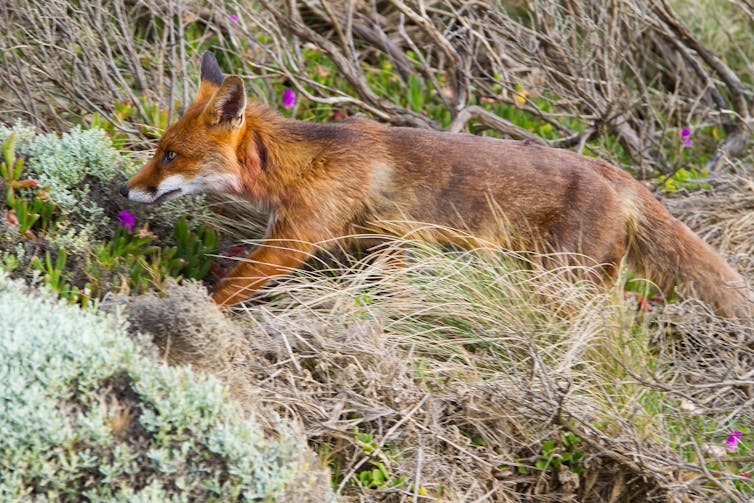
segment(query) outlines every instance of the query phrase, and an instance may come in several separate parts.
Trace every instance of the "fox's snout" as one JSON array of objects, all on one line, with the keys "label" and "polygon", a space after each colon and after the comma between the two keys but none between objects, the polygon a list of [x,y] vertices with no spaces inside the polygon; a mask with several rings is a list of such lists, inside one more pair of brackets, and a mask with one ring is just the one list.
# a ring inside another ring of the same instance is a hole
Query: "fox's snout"
[{"label": "fox's snout", "polygon": [[125,183],[120,186],[119,193],[124,197],[128,198],[129,192],[128,185]]}]

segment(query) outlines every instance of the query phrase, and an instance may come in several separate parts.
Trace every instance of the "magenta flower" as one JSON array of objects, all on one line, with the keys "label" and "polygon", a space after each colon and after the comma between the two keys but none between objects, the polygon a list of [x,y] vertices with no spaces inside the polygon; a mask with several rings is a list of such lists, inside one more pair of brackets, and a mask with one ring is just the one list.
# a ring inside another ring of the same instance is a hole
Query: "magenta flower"
[{"label": "magenta flower", "polygon": [[691,135],[691,131],[687,128],[683,128],[681,131],[681,138],[684,147],[691,147],[692,143]]},{"label": "magenta flower", "polygon": [[289,88],[284,91],[282,98],[282,105],[286,108],[290,109],[294,106],[296,99],[296,92]]},{"label": "magenta flower", "polygon": [[232,21],[237,22],[239,22],[239,18],[238,16],[234,14],[230,14],[229,17]]},{"label": "magenta flower", "polygon": [[726,439],[725,443],[726,445],[726,449],[730,452],[735,452],[737,449],[739,443],[742,439],[743,435],[743,432],[736,430],[730,430],[730,434]]},{"label": "magenta flower", "polygon": [[127,211],[122,211],[118,213],[118,219],[121,227],[127,228],[129,233],[132,233],[135,222],[135,218],[132,214]]}]

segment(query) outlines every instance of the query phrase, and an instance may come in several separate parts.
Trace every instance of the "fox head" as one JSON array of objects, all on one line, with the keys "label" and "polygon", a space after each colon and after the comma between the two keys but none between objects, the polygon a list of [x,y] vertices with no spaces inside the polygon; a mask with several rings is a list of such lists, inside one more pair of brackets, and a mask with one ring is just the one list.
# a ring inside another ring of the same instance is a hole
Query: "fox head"
[{"label": "fox head", "polygon": [[238,150],[246,130],[245,112],[247,101],[243,81],[235,76],[224,78],[217,61],[211,53],[205,52],[202,59],[200,84],[194,104],[188,108],[179,120],[168,128],[160,140],[153,157],[119,189],[121,194],[131,200],[147,203],[163,202],[185,194],[205,192],[237,192],[241,181],[241,162],[238,157]]}]

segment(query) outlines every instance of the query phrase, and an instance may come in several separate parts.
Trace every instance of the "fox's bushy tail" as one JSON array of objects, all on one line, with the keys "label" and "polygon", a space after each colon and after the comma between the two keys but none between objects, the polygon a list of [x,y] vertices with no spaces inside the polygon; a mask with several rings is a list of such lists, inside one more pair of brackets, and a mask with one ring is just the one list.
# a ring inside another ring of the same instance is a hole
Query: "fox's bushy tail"
[{"label": "fox's bushy tail", "polygon": [[731,267],[720,254],[693,232],[682,222],[673,217],[664,206],[649,193],[633,193],[636,213],[630,223],[632,238],[628,261],[666,293],[675,287],[681,295],[699,298],[710,306],[719,315],[729,318],[751,318],[754,314],[754,302],[747,290],[744,278]]}]

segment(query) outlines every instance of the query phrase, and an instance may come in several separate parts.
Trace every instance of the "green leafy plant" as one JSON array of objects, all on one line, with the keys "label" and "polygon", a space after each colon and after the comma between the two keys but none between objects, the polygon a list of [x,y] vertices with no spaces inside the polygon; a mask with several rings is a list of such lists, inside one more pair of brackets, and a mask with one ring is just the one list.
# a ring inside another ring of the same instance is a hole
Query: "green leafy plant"
[{"label": "green leafy plant", "polygon": [[[24,160],[15,156],[15,132],[12,132],[3,143],[3,158],[0,173],[8,184],[12,183],[19,180],[23,168]],[[12,189],[10,185],[8,189]]]},{"label": "green leafy plant", "polygon": [[413,74],[411,74],[408,79],[406,84],[407,98],[408,104],[411,109],[417,112],[422,112],[425,106],[427,94],[426,90],[426,86],[424,82],[422,82],[420,78]]},{"label": "green leafy plant", "polygon": [[377,489],[401,487],[405,485],[408,479],[407,476],[394,477],[390,474],[385,465],[384,460],[389,459],[391,453],[380,446],[372,434],[365,432],[361,432],[358,427],[354,427],[355,440],[365,454],[375,458],[366,462],[356,474],[358,480],[362,487],[370,489]]},{"label": "green leafy plant", "polygon": [[[169,111],[167,107],[161,105],[145,94],[138,97],[138,105],[125,101],[115,101],[109,118],[105,118],[99,113],[92,114],[86,123],[88,127],[100,129],[106,132],[114,147],[120,149],[128,143],[129,137],[123,130],[133,129],[133,122],[138,116],[143,117],[138,123],[138,127],[148,139],[158,139],[169,125]],[[176,101],[174,105],[175,110],[179,108],[180,103]]]},{"label": "green leafy plant", "polygon": [[567,466],[573,472],[577,474],[583,473],[586,469],[582,462],[586,452],[579,448],[580,440],[576,435],[571,432],[566,432],[562,434],[559,442],[549,439],[542,442],[542,446],[541,457],[535,463],[535,467],[544,471],[548,471],[561,465]]},{"label": "green leafy plant", "polygon": [[192,231],[185,218],[180,218],[174,227],[173,235],[176,246],[159,246],[155,244],[157,237],[144,228],[134,231],[132,219],[125,226],[122,220],[111,239],[95,246],[87,265],[86,271],[91,283],[95,285],[95,292],[101,295],[101,277],[112,276],[116,289],[125,287],[129,290],[142,292],[152,288],[161,289],[164,282],[168,277],[200,280],[206,277],[210,269],[213,255],[218,252],[216,231],[202,226]]},{"label": "green leafy plant", "polygon": [[707,190],[711,188],[710,184],[703,181],[708,175],[707,170],[703,169],[699,170],[692,167],[685,168],[681,167],[675,171],[672,175],[667,176],[663,175],[657,178],[661,183],[662,189],[668,192],[673,192],[683,188],[688,189],[703,189]]},{"label": "green leafy plant", "polygon": [[192,232],[186,219],[182,217],[176,222],[173,232],[176,244],[174,253],[171,259],[179,262],[173,262],[169,274],[174,277],[181,276],[188,279],[204,279],[209,272],[213,260],[212,256],[218,253],[217,234],[213,229],[204,226],[200,226]]},{"label": "green leafy plant", "polygon": [[42,273],[44,284],[56,292],[59,297],[73,303],[78,303],[85,307],[89,304],[89,299],[90,285],[88,284],[81,290],[70,282],[69,277],[70,275],[65,272],[67,256],[64,250],[59,250],[54,261],[50,252],[46,250],[44,258],[44,262],[37,257],[32,260],[32,268]]},{"label": "green leafy plant", "polygon": [[18,252],[14,253],[9,251],[3,251],[0,255],[0,270],[7,272],[11,272],[18,268],[20,264],[19,256]]},{"label": "green leafy plant", "polygon": [[[139,96],[140,105],[145,117],[145,123],[141,126],[146,136],[150,138],[156,139],[160,138],[169,125],[169,109],[154,101],[146,95]],[[176,102],[174,108],[177,109],[180,103]]]},{"label": "green leafy plant", "polygon": [[34,179],[21,179],[24,172],[24,158],[16,155],[15,148],[15,131],[7,137],[3,145],[3,159],[0,165],[0,175],[4,178],[6,188],[5,202],[7,207],[7,218],[10,223],[17,226],[19,234],[29,236],[36,223],[42,231],[46,231],[52,219],[56,206],[48,200],[47,192],[39,187],[39,182]]},{"label": "green leafy plant", "polygon": [[17,225],[19,233],[30,237],[32,229],[36,227],[43,231],[47,231],[55,211],[55,206],[47,200],[38,196],[30,201],[19,198],[14,198],[11,202],[8,212],[9,220]]},{"label": "green leafy plant", "polygon": [[112,115],[113,121],[105,119],[100,113],[96,112],[89,118],[88,127],[102,129],[110,139],[114,148],[119,149],[123,148],[128,142],[129,137],[122,129],[126,120],[134,114],[135,110],[131,104],[126,102],[116,101],[113,107]]},{"label": "green leafy plant", "polygon": [[90,280],[95,286],[95,293],[102,294],[100,280],[110,275],[114,278],[116,288],[126,286],[133,290],[142,290],[148,288],[152,283],[148,267],[149,258],[159,253],[160,249],[152,243],[157,236],[146,232],[132,233],[128,227],[119,226],[110,241],[100,243],[95,246],[86,267],[86,271]]}]

